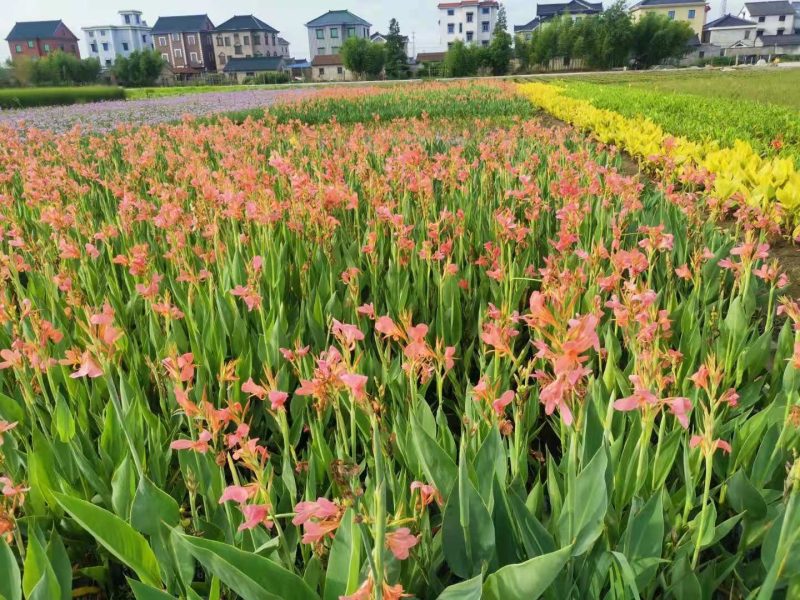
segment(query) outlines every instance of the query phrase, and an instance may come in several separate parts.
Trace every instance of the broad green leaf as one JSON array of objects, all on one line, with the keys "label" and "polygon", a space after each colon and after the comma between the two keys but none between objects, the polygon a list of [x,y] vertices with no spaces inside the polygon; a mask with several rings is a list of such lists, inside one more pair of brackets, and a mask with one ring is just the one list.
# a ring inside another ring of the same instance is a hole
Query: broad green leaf
[{"label": "broad green leaf", "polygon": [[630,518],[624,535],[623,552],[636,576],[636,583],[639,588],[644,589],[656,574],[656,568],[648,559],[658,558],[662,557],[662,549],[664,534],[664,521],[662,495],[659,490]]},{"label": "broad green leaf", "polygon": [[0,419],[10,422],[15,422],[24,423],[26,420],[26,412],[19,402],[13,398],[2,393],[0,393]]},{"label": "broad green leaf", "polygon": [[427,479],[445,496],[453,487],[457,478],[457,467],[453,460],[423,429],[418,420],[413,420],[411,427],[413,441],[424,472]]},{"label": "broad green leaf", "polygon": [[46,549],[46,553],[58,581],[61,592],[61,600],[70,600],[72,597],[72,566],[68,554],[61,537],[54,529],[50,535],[50,539]]},{"label": "broad green leaf", "polygon": [[20,573],[19,566],[13,553],[3,536],[0,536],[0,571],[3,575],[0,579],[0,595],[7,600],[21,600],[22,594],[22,583]]},{"label": "broad green leaf", "polygon": [[159,533],[162,522],[171,527],[175,527],[180,522],[180,509],[178,503],[169,495],[157,487],[147,476],[143,476],[140,481],[131,508],[130,522],[132,526],[140,532],[152,536]]},{"label": "broad green leaf", "polygon": [[177,536],[185,550],[190,553],[207,569],[238,595],[247,600],[319,600],[317,596],[300,577],[269,560],[256,554],[245,552],[227,544],[184,535]]},{"label": "broad green leaf", "polygon": [[739,469],[730,479],[728,483],[728,499],[732,507],[738,512],[742,512],[747,511],[747,515],[750,519],[757,520],[761,519],[766,516],[767,506],[762,495],[759,492],[750,482],[743,469]]},{"label": "broad green leaf", "polygon": [[602,531],[608,500],[605,475],[607,462],[605,448],[601,447],[589,463],[577,476],[574,489],[568,490],[558,524],[559,538],[562,545],[571,545],[573,552],[577,556],[589,550]]},{"label": "broad green leaf", "polygon": [[176,600],[173,596],[166,592],[143,583],[137,580],[127,578],[128,584],[133,592],[134,596],[137,600]]},{"label": "broad green leaf", "polygon": [[438,596],[437,600],[481,600],[482,596],[483,579],[481,574],[471,579],[449,586]]},{"label": "broad green leaf", "polygon": [[325,581],[324,600],[338,600],[339,596],[352,593],[358,588],[361,563],[361,545],[360,529],[353,526],[354,513],[349,509],[344,515],[335,536],[331,549]]},{"label": "broad green leaf", "polygon": [[[50,573],[57,586],[57,580],[51,566],[45,550],[40,540],[40,535],[37,528],[33,528],[28,538],[28,543],[23,571],[22,582],[22,589],[26,598],[31,598],[33,593],[34,588],[47,578],[47,574]],[[53,597],[54,600],[60,597],[60,589],[57,595]],[[45,587],[49,587],[49,582]]]},{"label": "broad green leaf", "polygon": [[161,583],[159,565],[155,555],[144,537],[124,521],[108,511],[83,500],[62,494],[55,494],[57,501],[81,527],[91,534],[101,545],[125,565],[132,569],[143,582],[156,587]]},{"label": "broad green leaf", "polygon": [[638,586],[636,582],[636,576],[633,569],[629,563],[625,555],[619,552],[612,551],[612,554],[616,560],[619,566],[623,581],[628,589],[630,594],[625,596],[633,598],[638,600],[640,596]]},{"label": "broad green leaf", "polygon": [[507,566],[502,568],[488,577],[483,587],[483,600],[502,600],[517,599],[534,600],[543,595],[561,572],[572,554],[572,548],[568,546],[555,552],[537,557],[520,564]]},{"label": "broad green leaf", "polygon": [[463,579],[468,579],[477,575],[494,558],[495,534],[492,519],[482,499],[467,477],[463,477],[453,488],[444,510],[442,529],[442,542],[445,559],[454,573]]}]

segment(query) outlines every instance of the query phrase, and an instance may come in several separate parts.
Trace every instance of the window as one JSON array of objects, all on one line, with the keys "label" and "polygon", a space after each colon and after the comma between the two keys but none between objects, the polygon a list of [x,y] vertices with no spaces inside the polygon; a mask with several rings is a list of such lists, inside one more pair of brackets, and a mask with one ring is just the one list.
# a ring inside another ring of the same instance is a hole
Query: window
[{"label": "window", "polygon": [[187,41],[189,45],[195,45],[195,37],[194,35],[190,35],[188,36],[187,37]]},{"label": "window", "polygon": [[784,28],[780,28],[778,29],[777,30],[777,35],[784,35],[785,31],[785,29]]},{"label": "window", "polygon": [[124,20],[126,24],[130,24],[130,15],[126,14],[125,16],[124,14]]},{"label": "window", "polygon": [[760,29],[756,31],[756,36],[757,38],[762,36],[764,34],[764,30]]},{"label": "window", "polygon": [[100,30],[100,35],[102,36],[106,36],[106,30],[102,29],[104,30]]},{"label": "window", "polygon": [[163,60],[168,62],[169,60],[169,55],[166,53],[162,53],[161,56]]},{"label": "window", "polygon": [[21,45],[17,44],[15,48],[16,52],[18,53],[22,53],[23,50]]},{"label": "window", "polygon": [[447,11],[447,15],[450,16],[454,16],[454,9],[448,9]]},{"label": "window", "polygon": [[448,45],[448,49],[452,48],[453,44],[453,42],[448,42],[447,47]]},{"label": "window", "polygon": [[466,15],[466,19],[467,23],[471,23],[473,22],[474,14],[473,12],[467,12]]},{"label": "window", "polygon": [[259,34],[253,34],[252,37],[252,41],[253,45],[258,45],[261,43]]},{"label": "window", "polygon": [[339,36],[339,32],[338,28],[330,28],[330,37],[333,38],[338,38]]},{"label": "window", "polygon": [[109,45],[107,42],[103,42],[102,45],[104,51],[108,51],[109,49]]},{"label": "window", "polygon": [[324,68],[322,67],[320,67],[318,71],[318,73],[320,76],[324,76],[325,72]]},{"label": "window", "polygon": [[142,36],[142,41],[143,43],[147,43],[147,36],[148,35],[144,34]]},{"label": "window", "polygon": [[244,35],[243,38],[243,44],[245,45],[249,45],[250,42],[249,35]]},{"label": "window", "polygon": [[247,72],[245,73],[247,77],[253,77],[255,76],[255,72]]},{"label": "window", "polygon": [[758,22],[761,23],[765,22],[765,18],[764,16],[760,16],[758,19]]},{"label": "window", "polygon": [[224,46],[229,47],[231,46],[230,36],[224,36]]},{"label": "window", "polygon": [[319,47],[317,50],[317,54],[320,55],[325,55],[326,53],[326,49],[323,47]]},{"label": "window", "polygon": [[466,37],[467,42],[472,42],[473,40],[474,33],[472,31],[468,31],[470,32],[467,32]]},{"label": "window", "polygon": [[90,48],[92,53],[96,53],[98,52],[98,48],[96,42],[92,42],[90,45]]},{"label": "window", "polygon": [[450,23],[447,26],[447,30],[448,34],[453,34],[454,32],[454,24]]},{"label": "window", "polygon": [[182,49],[178,48],[175,48],[173,51],[175,59],[176,58],[183,58]]},{"label": "window", "polygon": [[705,54],[705,52],[703,51],[699,51],[699,57],[700,59],[704,58]]},{"label": "window", "polygon": [[27,42],[28,48],[34,48],[34,41],[29,41]]},{"label": "window", "polygon": [[122,47],[123,51],[127,51],[129,50],[129,46],[127,42],[123,42],[122,45]]},{"label": "window", "polygon": [[343,67],[339,66],[338,68],[337,66],[337,74],[342,75],[343,73]]},{"label": "window", "polygon": [[196,52],[191,52],[190,54],[190,58],[191,62],[195,63],[199,62],[198,60],[198,56]]},{"label": "window", "polygon": [[272,35],[272,45],[275,46],[276,44],[276,37],[274,33]]},{"label": "window", "polygon": [[459,33],[463,33],[463,23],[459,23]]},{"label": "window", "polygon": [[750,30],[746,30],[744,33],[744,39],[746,40],[750,38]]},{"label": "window", "polygon": [[696,13],[695,9],[691,9],[689,10],[688,11],[688,19],[694,19],[696,14]]},{"label": "window", "polygon": [[490,22],[488,21],[483,21],[482,24],[482,32],[489,32],[490,24]]},{"label": "window", "polygon": [[785,22],[786,18],[786,16],[784,15],[780,15],[779,17],[779,21],[781,22]]},{"label": "window", "polygon": [[324,29],[320,28],[316,29],[316,39],[324,39]]},{"label": "window", "polygon": [[136,23],[139,24],[140,24],[140,16],[138,15],[136,15],[135,18]]},{"label": "window", "polygon": [[483,7],[482,10],[482,14],[486,15],[490,14],[490,8],[488,7]]},{"label": "window", "polygon": [[226,63],[226,56],[224,53],[220,53],[218,56],[218,61],[220,65],[225,65]]},{"label": "window", "polygon": [[181,37],[180,33],[172,33],[171,35],[172,41],[174,41],[176,42],[180,41]]},{"label": "window", "polygon": [[93,31],[89,31],[88,34],[90,38],[94,38],[94,33]]},{"label": "window", "polygon": [[162,36],[159,36],[159,45],[164,46],[167,44],[166,37]]},{"label": "window", "polygon": [[234,43],[236,43],[240,41],[240,37],[239,33],[234,33]]},{"label": "window", "polygon": [[105,66],[111,66],[112,62],[111,59],[105,59]]},{"label": "window", "polygon": [[489,43],[487,40],[483,40],[482,42],[482,46],[486,47],[487,45],[488,47]]},{"label": "window", "polygon": [[338,54],[340,51],[340,47],[338,46],[333,46],[331,49],[332,54]]},{"label": "window", "polygon": [[668,10],[668,15],[667,15],[670,20],[674,20],[675,16],[675,12],[674,10],[670,10],[669,12]]},{"label": "window", "polygon": [[356,35],[355,27],[348,27],[347,30],[347,36],[348,38],[353,37]]},{"label": "window", "polygon": [[235,45],[234,48],[234,54],[238,55],[242,55],[243,53],[242,46],[240,45]]}]

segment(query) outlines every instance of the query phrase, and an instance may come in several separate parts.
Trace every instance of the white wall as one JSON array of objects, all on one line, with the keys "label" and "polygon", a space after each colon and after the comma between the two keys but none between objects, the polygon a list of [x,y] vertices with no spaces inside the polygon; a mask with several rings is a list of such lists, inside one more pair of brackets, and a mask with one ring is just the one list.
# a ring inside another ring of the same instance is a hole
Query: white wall
[{"label": "white wall", "polygon": [[102,68],[108,68],[113,65],[117,55],[129,56],[133,51],[153,48],[153,41],[150,34],[151,29],[140,17],[140,24],[135,24],[133,13],[129,13],[131,17],[131,25],[124,25],[124,15],[120,14],[121,25],[96,26],[83,28],[88,57],[99,58]]},{"label": "white wall", "polygon": [[[496,23],[498,10],[496,6],[482,7],[474,5],[456,7],[439,8],[440,43],[445,47],[460,39],[466,43],[470,42],[481,45],[487,45],[490,41]],[[488,22],[488,31],[484,31],[483,23]],[[468,21],[468,13],[472,13],[472,22]],[[470,32],[472,39],[470,40]]]},{"label": "white wall", "polygon": [[[795,21],[795,16],[791,15],[779,16],[773,15],[762,17],[755,17],[751,16],[745,5],[740,13],[739,17],[755,22],[757,30],[763,30],[763,35],[778,35],[778,29],[784,29],[784,35],[791,35],[794,31]],[[759,20],[763,18],[763,23]],[[783,17],[783,21],[779,20]]]},{"label": "white wall", "polygon": [[[340,49],[348,35],[348,28],[355,27],[355,37],[370,38],[370,28],[362,25],[339,25],[330,25],[322,27],[307,27],[308,35],[310,60],[319,55],[327,55],[338,54]],[[318,29],[322,31],[320,39],[317,33]]]},{"label": "white wall", "polygon": [[[756,27],[740,27],[735,28],[713,29],[710,32],[709,43],[723,48],[727,48],[740,41],[747,46],[753,46],[755,41],[755,35]],[[748,35],[747,39],[744,35]]]}]

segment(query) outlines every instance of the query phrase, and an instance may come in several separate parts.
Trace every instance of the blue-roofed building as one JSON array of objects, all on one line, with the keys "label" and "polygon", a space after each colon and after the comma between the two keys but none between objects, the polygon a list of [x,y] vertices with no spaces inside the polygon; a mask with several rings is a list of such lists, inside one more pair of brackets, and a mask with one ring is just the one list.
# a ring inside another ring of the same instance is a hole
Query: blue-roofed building
[{"label": "blue-roofed building", "polygon": [[214,53],[218,70],[228,72],[224,69],[228,61],[234,58],[247,59],[257,57],[289,57],[289,44],[278,35],[279,31],[272,26],[252,15],[237,15],[216,27],[213,32]]},{"label": "blue-roofed building", "polygon": [[280,56],[257,56],[259,57],[240,58],[234,57],[229,59],[222,70],[231,77],[236,79],[241,83],[247,79],[252,78],[265,73],[274,73],[272,74],[285,73],[288,75],[290,69],[288,64],[284,57]]},{"label": "blue-roofed building", "polygon": [[159,17],[152,29],[151,34],[155,48],[168,63],[172,72],[179,78],[186,78],[203,73],[216,70],[216,65],[212,38],[213,24],[207,15],[191,15]]},{"label": "blue-roofed building", "polygon": [[47,21],[17,22],[6,38],[9,45],[12,60],[23,57],[38,58],[45,56],[53,52],[60,51],[74,55],[80,59],[80,52],[78,48],[78,39],[61,20]]},{"label": "blue-roofed building", "polygon": [[559,3],[537,4],[535,18],[523,25],[518,26],[514,26],[514,34],[527,39],[531,37],[533,31],[545,23],[553,19],[565,15],[569,15],[575,22],[587,16],[602,14],[603,8],[602,2],[591,2],[584,0],[570,0],[569,2]]},{"label": "blue-roofed building", "polygon": [[372,24],[346,10],[332,10],[304,24],[308,29],[309,51],[310,60],[322,55],[338,55],[344,40],[350,37],[369,38]]}]

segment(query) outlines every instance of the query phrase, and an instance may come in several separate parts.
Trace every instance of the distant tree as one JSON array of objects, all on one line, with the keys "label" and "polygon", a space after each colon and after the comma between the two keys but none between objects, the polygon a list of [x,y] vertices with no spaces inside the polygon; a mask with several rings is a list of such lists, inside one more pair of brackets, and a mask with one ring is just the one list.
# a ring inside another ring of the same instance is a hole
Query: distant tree
[{"label": "distant tree", "polygon": [[466,77],[476,75],[482,62],[483,56],[480,48],[473,45],[466,45],[463,41],[458,40],[449,48],[445,56],[444,63],[445,74],[450,77]]},{"label": "distant tree", "polygon": [[493,75],[504,75],[508,73],[511,59],[513,55],[513,40],[511,36],[508,32],[505,7],[501,5],[498,12],[498,16],[490,43],[483,54],[483,58],[486,66],[490,69]]},{"label": "distant tree", "polygon": [[24,56],[14,59],[11,63],[11,76],[16,85],[23,86],[31,85],[33,81],[34,61],[28,57]]},{"label": "distant tree", "polygon": [[374,79],[379,78],[383,72],[386,60],[386,54],[383,44],[368,42],[366,72],[367,77]]},{"label": "distant tree", "polygon": [[408,59],[406,54],[404,37],[401,35],[399,23],[396,19],[392,18],[389,25],[389,31],[387,35],[384,48],[385,52],[385,69],[387,78],[406,78],[409,74]]},{"label": "distant tree", "polygon": [[126,87],[144,87],[153,85],[161,74],[164,66],[164,61],[160,54],[154,50],[137,51],[132,52],[128,57],[118,55],[112,70],[113,75],[120,84]]},{"label": "distant tree", "polygon": [[614,4],[602,13],[597,22],[599,26],[596,46],[593,50],[593,66],[600,68],[610,68],[624,66],[627,62],[630,53],[632,38],[632,25],[631,20],[623,0],[617,0]]},{"label": "distant tree", "polygon": [[345,41],[340,52],[345,67],[352,72],[359,78],[370,77],[374,78],[379,76],[383,69],[385,61],[385,54],[383,45],[371,42],[365,38],[351,37]]},{"label": "distant tree", "polygon": [[519,63],[519,67],[524,71],[529,69],[530,65],[531,44],[530,40],[520,35],[517,35],[515,40],[514,47],[514,55]]},{"label": "distant tree", "polygon": [[685,22],[672,20],[664,15],[649,13],[632,26],[632,57],[636,65],[640,67],[647,67],[659,64],[668,59],[679,59],[687,53],[689,40],[693,37],[695,31]]}]

